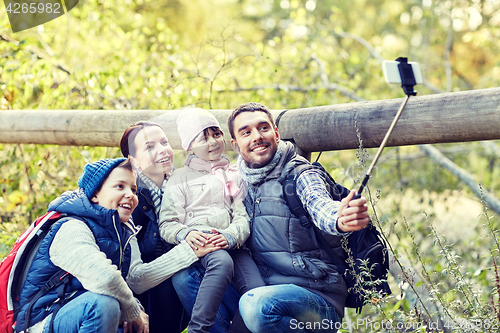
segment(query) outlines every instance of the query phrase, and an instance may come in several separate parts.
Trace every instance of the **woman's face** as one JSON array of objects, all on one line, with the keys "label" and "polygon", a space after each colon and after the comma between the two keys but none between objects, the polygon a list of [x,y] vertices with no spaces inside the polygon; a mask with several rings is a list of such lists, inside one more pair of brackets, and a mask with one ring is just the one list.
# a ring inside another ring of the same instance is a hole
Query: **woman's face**
[{"label": "woman's face", "polygon": [[150,178],[161,175],[163,176],[171,173],[172,169],[173,169],[174,157],[173,151],[163,130],[157,126],[147,126],[138,132],[133,143],[135,147],[135,156],[133,156],[138,167],[144,174]]}]

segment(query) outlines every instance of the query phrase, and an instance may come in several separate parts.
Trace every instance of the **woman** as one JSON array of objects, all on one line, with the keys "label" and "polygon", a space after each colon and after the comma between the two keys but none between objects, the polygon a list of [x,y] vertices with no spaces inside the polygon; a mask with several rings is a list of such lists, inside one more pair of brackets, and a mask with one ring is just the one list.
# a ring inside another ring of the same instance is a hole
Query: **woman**
[{"label": "woman", "polygon": [[[173,245],[167,243],[160,237],[158,223],[164,188],[173,170],[174,158],[173,151],[163,130],[157,123],[146,121],[141,121],[132,125],[125,130],[120,143],[122,154],[132,160],[138,176],[137,182],[138,188],[137,194],[139,203],[132,215],[135,225],[142,227],[137,236],[142,259],[146,263],[154,260],[171,249]],[[150,332],[182,332],[187,326],[190,316],[184,309],[174,288],[170,278],[155,286],[142,286],[145,292],[137,296],[149,316],[150,326]],[[215,333],[227,331],[232,313],[225,309],[236,309],[239,296],[233,288],[228,288],[223,300],[228,305],[219,309],[216,325],[209,331]],[[200,276],[202,272],[195,271],[191,273]],[[211,250],[206,249],[201,251],[206,252]]]},{"label": "woman", "polygon": [[[135,225],[142,227],[137,236],[143,262],[150,262],[170,250],[173,246],[162,240],[160,236],[157,221],[164,187],[173,169],[174,157],[173,151],[163,130],[157,123],[142,121],[132,125],[125,130],[120,143],[120,147],[124,157],[128,157],[132,160],[138,176],[137,182],[139,203],[132,215]],[[141,302],[150,317],[150,332],[181,332],[186,328],[189,321],[189,316],[184,309],[172,285],[171,279],[167,279],[155,287],[149,289],[137,297]]]}]

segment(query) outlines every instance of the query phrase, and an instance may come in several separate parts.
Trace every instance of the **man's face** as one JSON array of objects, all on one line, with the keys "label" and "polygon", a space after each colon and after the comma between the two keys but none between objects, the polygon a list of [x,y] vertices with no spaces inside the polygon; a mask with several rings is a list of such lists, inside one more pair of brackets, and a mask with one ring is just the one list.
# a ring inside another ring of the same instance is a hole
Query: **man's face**
[{"label": "man's face", "polygon": [[239,114],[234,120],[234,131],[235,139],[230,140],[234,150],[239,149],[239,153],[249,168],[259,168],[268,164],[272,159],[277,150],[277,145],[280,139],[278,129],[272,125],[272,123],[267,114],[261,111],[245,112]]}]

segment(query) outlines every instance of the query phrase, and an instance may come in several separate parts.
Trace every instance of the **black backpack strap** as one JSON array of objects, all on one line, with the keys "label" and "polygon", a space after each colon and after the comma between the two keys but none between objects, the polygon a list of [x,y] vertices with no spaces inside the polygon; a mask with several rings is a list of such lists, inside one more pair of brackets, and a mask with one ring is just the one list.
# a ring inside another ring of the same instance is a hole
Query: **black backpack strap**
[{"label": "black backpack strap", "polygon": [[[66,285],[69,280],[70,275],[64,270],[60,269],[53,275],[51,277],[44,285],[39,291],[39,292],[32,296],[29,302],[28,306],[26,310],[24,327],[21,331],[25,331],[28,327],[32,308],[39,298],[46,294],[51,290],[60,286]],[[61,301],[61,298],[58,294],[58,296]],[[64,300],[64,293],[62,298]],[[53,313],[53,319],[55,316]]]},{"label": "black backpack strap", "polygon": [[[65,302],[64,296],[65,288],[70,279],[71,275],[64,270],[60,269],[55,274],[51,276],[41,289],[34,295],[30,299],[26,310],[24,328],[19,331],[25,331],[28,327],[32,308],[38,299],[52,290],[60,286],[62,287],[62,297],[59,295],[61,288],[58,292],[58,300],[56,303],[52,317],[50,328],[52,331],[52,325],[55,314]],[[36,244],[31,249],[28,257],[22,266],[20,273],[20,278],[18,282],[18,288],[16,288],[16,296],[20,294],[21,291],[30,269],[36,253],[37,253],[43,239],[48,233],[55,223],[55,220],[47,229],[38,235],[40,237],[36,240]],[[77,216],[69,216],[65,214],[58,219],[66,218],[77,219],[86,222],[85,218]]]},{"label": "black backpack strap", "polygon": [[329,192],[331,196],[334,201],[340,201],[344,198],[348,196],[350,192],[350,190],[343,186],[339,184],[337,184],[333,178],[324,168],[319,162],[313,162],[312,165],[317,168],[322,176],[329,187]]},{"label": "black backpack strap", "polygon": [[49,332],[47,333],[53,333],[54,331],[53,327],[55,318],[58,312],[65,303],[66,303],[65,294],[66,287],[69,280],[68,275],[69,277],[69,273],[65,273],[67,274],[62,278],[66,281],[62,283],[61,284],[58,289],[58,298],[55,305],[54,306],[54,310],[53,310],[51,319],[49,327]]},{"label": "black backpack strap", "polygon": [[301,164],[294,167],[288,174],[283,184],[283,196],[286,202],[288,207],[294,216],[295,215],[299,219],[302,225],[307,228],[311,227],[310,217],[306,210],[305,210],[301,201],[297,194],[296,186],[297,178],[305,171],[314,168],[311,164]]}]

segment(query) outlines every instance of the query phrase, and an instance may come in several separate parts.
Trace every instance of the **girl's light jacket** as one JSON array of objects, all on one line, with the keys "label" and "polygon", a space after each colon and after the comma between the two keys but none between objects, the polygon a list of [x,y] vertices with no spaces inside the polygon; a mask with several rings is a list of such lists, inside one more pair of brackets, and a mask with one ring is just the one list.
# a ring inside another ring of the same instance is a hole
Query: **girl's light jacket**
[{"label": "girl's light jacket", "polygon": [[229,244],[233,243],[235,248],[241,247],[249,236],[250,232],[249,219],[243,202],[246,192],[245,184],[238,175],[233,172],[230,178],[234,179],[239,189],[238,193],[233,198],[232,204],[231,197],[225,193],[223,183],[215,175],[205,171],[198,171],[187,166],[175,170],[168,182],[163,198],[159,222],[160,234],[167,242],[176,244],[183,240],[190,230],[206,231],[210,232],[212,228],[227,236],[232,236],[234,240],[228,239]]}]

